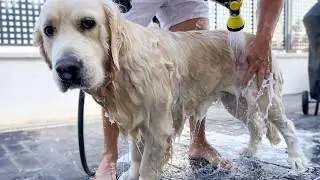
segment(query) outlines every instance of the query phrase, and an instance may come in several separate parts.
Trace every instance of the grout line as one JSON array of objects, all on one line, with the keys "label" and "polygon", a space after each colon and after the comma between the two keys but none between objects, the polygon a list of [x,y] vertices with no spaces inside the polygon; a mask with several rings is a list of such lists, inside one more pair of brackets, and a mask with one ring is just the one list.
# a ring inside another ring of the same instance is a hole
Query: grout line
[{"label": "grout line", "polygon": [[31,149],[27,147],[24,143],[20,141],[18,144],[19,144],[28,152],[33,154],[34,153],[30,150]]},{"label": "grout line", "polygon": [[[27,146],[25,145],[23,141],[18,143],[28,152],[33,155],[35,155],[35,153],[31,151],[31,149]],[[43,166],[43,164],[39,158],[38,157],[34,157],[34,158],[39,164],[39,165]]]},{"label": "grout line", "polygon": [[12,156],[12,155],[9,150],[5,145],[1,144],[1,146],[6,152],[9,156],[8,156],[11,163],[17,168],[19,172],[22,172],[23,170],[21,166],[16,162]]}]

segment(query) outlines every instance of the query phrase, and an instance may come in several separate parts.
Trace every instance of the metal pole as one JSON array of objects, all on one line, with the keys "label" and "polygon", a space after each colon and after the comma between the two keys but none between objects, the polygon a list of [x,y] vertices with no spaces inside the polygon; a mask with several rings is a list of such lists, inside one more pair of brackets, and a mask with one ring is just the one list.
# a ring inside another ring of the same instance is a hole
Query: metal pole
[{"label": "metal pole", "polygon": [[[2,30],[3,28],[0,28],[0,45],[3,45],[3,34]],[[1,8],[4,8],[0,6],[0,25],[2,27],[3,26],[2,17],[2,9]]]},{"label": "metal pole", "polygon": [[219,28],[218,27],[218,15],[217,10],[218,12],[218,6],[217,8],[218,4],[216,2],[215,5],[215,29]]},{"label": "metal pole", "polygon": [[284,9],[284,42],[284,48],[287,52],[291,50],[292,50],[292,0],[285,0]]},{"label": "metal pole", "polygon": [[255,23],[254,17],[255,19],[254,12],[254,0],[251,0],[251,15],[252,29],[251,27],[252,34],[255,34],[254,29],[255,24],[254,21]]}]

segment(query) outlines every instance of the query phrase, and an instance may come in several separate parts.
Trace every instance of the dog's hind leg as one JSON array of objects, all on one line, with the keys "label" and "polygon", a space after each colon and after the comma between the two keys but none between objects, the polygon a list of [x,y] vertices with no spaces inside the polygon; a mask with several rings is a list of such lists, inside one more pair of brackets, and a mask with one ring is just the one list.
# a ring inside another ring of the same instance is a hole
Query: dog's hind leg
[{"label": "dog's hind leg", "polygon": [[301,170],[306,168],[306,160],[303,153],[300,148],[299,146],[297,137],[296,137],[294,124],[290,120],[286,118],[283,105],[282,106],[281,98],[277,97],[273,97],[272,104],[268,112],[268,120],[270,121],[277,127],[284,138],[286,142],[288,149],[288,161],[292,168]]},{"label": "dog's hind leg", "polygon": [[221,94],[221,101],[228,112],[236,118],[244,122],[246,122],[246,118],[248,109],[248,106],[246,101],[243,97],[239,97],[238,102],[237,103],[237,99],[235,95],[228,92],[222,92]]},{"label": "dog's hind leg", "polygon": [[226,107],[227,111],[231,114],[236,118],[242,121],[246,124],[247,124],[250,136],[249,142],[248,143],[248,147],[243,149],[240,153],[241,155],[248,156],[252,156],[255,154],[262,139],[263,133],[262,133],[263,128],[261,123],[259,122],[258,117],[259,119],[257,112],[258,112],[255,106],[251,105],[248,106],[248,103],[244,97],[239,97],[238,102],[236,96],[228,92],[223,92],[221,98],[222,103]]}]

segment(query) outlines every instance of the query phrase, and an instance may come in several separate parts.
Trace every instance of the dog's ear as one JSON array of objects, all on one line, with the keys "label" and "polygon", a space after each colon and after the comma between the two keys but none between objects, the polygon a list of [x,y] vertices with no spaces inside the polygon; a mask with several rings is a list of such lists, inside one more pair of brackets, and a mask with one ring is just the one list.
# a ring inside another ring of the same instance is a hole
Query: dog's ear
[{"label": "dog's ear", "polygon": [[121,17],[120,12],[117,6],[113,3],[109,2],[105,2],[105,4],[103,5],[105,13],[106,19],[106,24],[108,29],[109,35],[110,47],[106,46],[105,48],[110,48],[105,50],[107,50],[111,52],[111,57],[116,70],[120,69],[119,59],[121,48],[123,48],[123,43],[125,35],[125,31],[123,25],[121,21]]},{"label": "dog's ear", "polygon": [[40,32],[40,30],[38,26],[36,25],[34,29],[35,29],[33,34],[33,38],[34,46],[39,47],[41,56],[45,59],[45,61],[49,67],[51,69],[52,69],[52,65],[50,59],[48,57],[46,52],[44,48],[43,42],[43,38]]}]

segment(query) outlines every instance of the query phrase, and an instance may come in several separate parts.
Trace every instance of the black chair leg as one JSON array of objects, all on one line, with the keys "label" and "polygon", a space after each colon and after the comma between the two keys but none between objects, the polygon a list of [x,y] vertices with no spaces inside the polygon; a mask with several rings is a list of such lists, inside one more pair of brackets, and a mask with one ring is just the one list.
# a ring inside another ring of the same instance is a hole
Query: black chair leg
[{"label": "black chair leg", "polygon": [[315,111],[314,115],[317,116],[318,115],[319,105],[320,101],[317,101],[316,104]]}]

